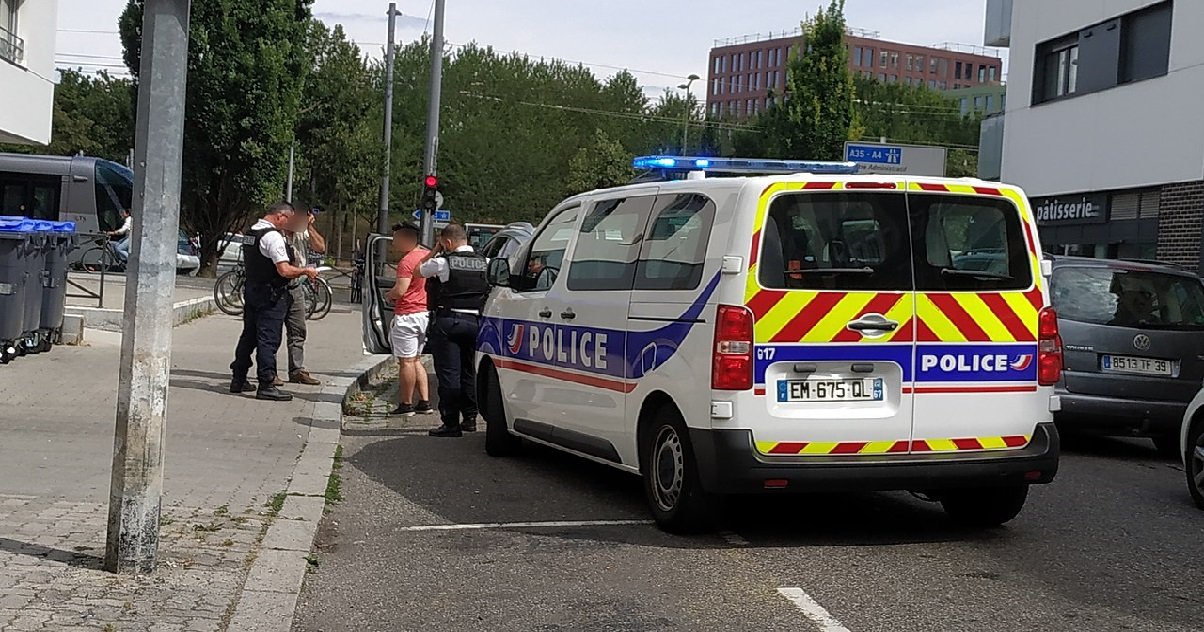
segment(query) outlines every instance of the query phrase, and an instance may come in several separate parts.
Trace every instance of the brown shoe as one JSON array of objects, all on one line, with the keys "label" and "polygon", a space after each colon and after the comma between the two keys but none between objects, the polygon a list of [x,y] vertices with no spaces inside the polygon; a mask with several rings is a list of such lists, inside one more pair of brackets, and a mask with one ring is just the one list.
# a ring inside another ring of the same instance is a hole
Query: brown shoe
[{"label": "brown shoe", "polygon": [[302,370],[293,372],[290,376],[290,382],[300,384],[314,386],[321,385],[322,382],[311,376],[308,371]]},{"label": "brown shoe", "polygon": [[274,379],[272,385],[273,386],[278,388],[284,385],[286,383],[280,378],[278,374]]}]

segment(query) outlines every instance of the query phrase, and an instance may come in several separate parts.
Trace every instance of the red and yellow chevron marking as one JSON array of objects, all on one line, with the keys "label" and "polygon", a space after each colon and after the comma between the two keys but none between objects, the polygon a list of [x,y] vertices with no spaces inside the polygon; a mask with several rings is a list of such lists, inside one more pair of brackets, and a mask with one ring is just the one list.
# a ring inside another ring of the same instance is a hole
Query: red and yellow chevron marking
[{"label": "red and yellow chevron marking", "polygon": [[1004,436],[952,439],[936,439],[869,442],[756,442],[756,449],[764,456],[795,456],[874,455],[910,453],[940,453],[968,451],[1006,450],[1024,448],[1030,441],[1032,436]]},{"label": "red and yellow chevron marking", "polygon": [[[1034,285],[1030,290],[998,293],[971,292],[918,294],[914,299],[905,293],[810,291],[782,291],[761,288],[757,279],[757,266],[761,234],[772,197],[780,193],[810,190],[844,190],[846,182],[795,182],[770,185],[762,194],[755,223],[749,271],[746,282],[745,303],[755,315],[755,341],[759,343],[800,343],[963,342],[1031,342],[1037,339],[1038,314],[1044,303],[1036,242],[1031,229],[1032,215],[1024,198],[1013,189],[958,183],[895,182],[896,190],[935,192],[1008,198],[1020,209],[1031,256]],[[902,324],[891,337],[884,338],[866,338],[845,328],[849,322],[872,312]]]}]

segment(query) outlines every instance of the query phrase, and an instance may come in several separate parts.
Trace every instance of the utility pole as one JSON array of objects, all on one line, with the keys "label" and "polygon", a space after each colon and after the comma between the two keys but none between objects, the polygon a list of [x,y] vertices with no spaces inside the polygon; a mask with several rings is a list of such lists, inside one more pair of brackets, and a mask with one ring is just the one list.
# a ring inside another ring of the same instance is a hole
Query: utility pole
[{"label": "utility pole", "polygon": [[389,233],[389,223],[388,218],[390,202],[391,160],[394,82],[395,47],[394,43],[396,26],[396,18],[402,14],[396,8],[396,3],[390,3],[388,11],[388,30],[386,56],[385,103],[383,141],[385,146],[384,169],[380,191],[380,200],[377,223],[377,232],[383,235]]},{"label": "utility pole", "polygon": [[164,460],[164,448],[172,334],[172,298],[175,276],[178,222],[180,207],[190,0],[146,0],[144,10],[135,142],[134,224],[129,279],[136,287],[127,289],[119,376],[116,426],[104,566],[109,572],[149,573],[154,570],[158,547]]},{"label": "utility pole", "polygon": [[285,200],[285,201],[291,204],[293,200],[295,161],[295,143],[290,146],[287,186]]},{"label": "utility pole", "polygon": [[[443,65],[444,31],[445,0],[435,0],[433,35],[431,51],[430,92],[424,165],[425,175],[437,175],[437,159],[440,130],[440,118]],[[434,214],[423,213],[421,228],[423,243],[430,247],[434,244]]]}]

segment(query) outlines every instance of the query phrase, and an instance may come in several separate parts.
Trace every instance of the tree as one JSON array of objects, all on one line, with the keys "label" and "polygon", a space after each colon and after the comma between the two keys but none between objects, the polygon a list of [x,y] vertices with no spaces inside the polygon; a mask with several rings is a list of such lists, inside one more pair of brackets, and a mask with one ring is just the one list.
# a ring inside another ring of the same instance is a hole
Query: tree
[{"label": "tree", "polygon": [[770,143],[776,141],[779,156],[784,158],[830,160],[841,159],[843,143],[850,137],[850,130],[854,125],[854,84],[848,65],[848,51],[844,43],[846,24],[843,12],[845,0],[832,0],[827,9],[821,9],[814,19],[803,24],[804,38],[803,49],[794,51],[788,63],[787,74],[788,99],[781,106],[771,109],[771,115],[766,117]]},{"label": "tree", "polygon": [[619,142],[612,140],[602,129],[596,129],[594,141],[591,145],[582,147],[570,162],[566,186],[568,194],[572,195],[601,188],[607,188],[629,183],[634,174],[631,164],[632,157]]},{"label": "tree", "polygon": [[45,153],[53,155],[70,155],[81,154],[124,162],[133,146],[134,108],[134,84],[128,79],[115,78],[104,72],[92,77],[78,70],[62,69],[60,81],[55,90],[52,141],[49,146],[5,146],[2,150],[24,153]]},{"label": "tree", "polygon": [[[282,198],[289,147],[293,141],[301,91],[312,58],[304,43],[310,32],[310,0],[209,0],[192,4],[184,134],[182,224],[201,237],[201,275],[213,275],[221,239],[268,203]],[[119,21],[126,63],[136,77],[139,70],[144,0],[130,0]]]}]

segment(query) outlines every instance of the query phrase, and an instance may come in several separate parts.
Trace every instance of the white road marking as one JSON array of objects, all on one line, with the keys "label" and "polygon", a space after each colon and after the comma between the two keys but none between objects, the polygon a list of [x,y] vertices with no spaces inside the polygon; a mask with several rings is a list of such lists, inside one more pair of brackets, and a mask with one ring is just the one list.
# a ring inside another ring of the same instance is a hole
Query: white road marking
[{"label": "white road marking", "polygon": [[783,587],[778,589],[779,593],[796,606],[809,619],[817,625],[820,632],[851,632],[846,627],[800,588],[796,587]]},{"label": "white road marking", "polygon": [[749,546],[750,542],[735,532],[728,531],[724,531],[719,534],[727,543],[733,546],[744,547]]},{"label": "white road marking", "polygon": [[449,531],[526,528],[563,528],[584,527],[649,525],[654,523],[650,520],[594,520],[590,521],[552,521],[466,524],[425,525],[397,527],[397,531],[410,532]]}]

